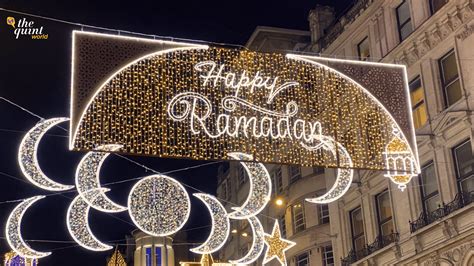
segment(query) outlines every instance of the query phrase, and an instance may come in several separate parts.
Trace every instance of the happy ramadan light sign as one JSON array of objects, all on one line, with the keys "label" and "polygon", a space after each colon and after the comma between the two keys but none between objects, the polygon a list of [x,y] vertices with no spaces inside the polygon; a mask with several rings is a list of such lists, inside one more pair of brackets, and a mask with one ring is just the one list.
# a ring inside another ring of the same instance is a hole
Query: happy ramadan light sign
[{"label": "happy ramadan light sign", "polygon": [[[391,170],[414,173],[418,171],[416,151],[404,67],[393,65],[363,63],[289,54],[265,53],[195,44],[124,37],[84,32],[74,32],[70,148],[77,150],[92,150],[107,144],[118,144],[123,146],[118,152],[150,156],[207,160],[229,159],[227,153],[237,151],[251,154],[256,161],[270,163],[283,163],[313,166]],[[403,143],[404,150],[392,152],[409,155],[409,163],[399,168],[396,155],[389,161],[392,151],[386,149],[393,140]],[[342,163],[341,157],[350,157],[350,165]]]}]

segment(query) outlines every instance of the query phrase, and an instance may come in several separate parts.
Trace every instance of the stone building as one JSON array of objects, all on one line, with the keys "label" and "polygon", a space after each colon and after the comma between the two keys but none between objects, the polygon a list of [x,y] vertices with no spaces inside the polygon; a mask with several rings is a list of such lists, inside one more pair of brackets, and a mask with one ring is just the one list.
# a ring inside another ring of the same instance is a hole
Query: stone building
[{"label": "stone building", "polygon": [[175,266],[175,255],[173,247],[173,239],[170,237],[157,237],[145,234],[145,233],[139,230],[136,230],[132,233],[135,240],[133,261],[133,265],[138,266]]},{"label": "stone building", "polygon": [[[352,186],[342,199],[327,205],[317,205],[305,202],[305,198],[324,193],[333,183],[334,169],[304,168],[292,166],[267,165],[274,184],[271,206],[265,209],[263,222],[266,231],[270,232],[273,221],[271,217],[278,218],[286,238],[299,243],[287,252],[288,265],[474,265],[474,131],[473,118],[474,94],[474,56],[474,1],[466,0],[359,0],[337,18],[330,7],[318,6],[308,14],[310,32],[303,34],[289,30],[258,27],[246,46],[262,51],[293,52],[298,51],[330,57],[406,65],[422,173],[411,181],[407,189],[402,192],[382,172],[356,171]],[[249,184],[243,169],[235,162],[220,168],[217,196],[239,204],[246,198]],[[246,253],[252,241],[251,230],[246,222],[233,222],[231,236],[218,257],[222,260],[235,259]],[[301,42],[302,35],[311,37],[307,44]],[[254,264],[261,265],[261,260]]]}]

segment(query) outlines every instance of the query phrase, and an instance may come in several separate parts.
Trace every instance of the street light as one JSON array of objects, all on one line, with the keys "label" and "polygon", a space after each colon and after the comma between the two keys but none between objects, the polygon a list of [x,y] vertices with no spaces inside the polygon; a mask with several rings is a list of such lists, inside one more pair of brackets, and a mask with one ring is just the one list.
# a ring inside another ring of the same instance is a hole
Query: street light
[{"label": "street light", "polygon": [[278,206],[282,206],[284,203],[283,199],[282,198],[278,198],[275,200],[275,204]]}]

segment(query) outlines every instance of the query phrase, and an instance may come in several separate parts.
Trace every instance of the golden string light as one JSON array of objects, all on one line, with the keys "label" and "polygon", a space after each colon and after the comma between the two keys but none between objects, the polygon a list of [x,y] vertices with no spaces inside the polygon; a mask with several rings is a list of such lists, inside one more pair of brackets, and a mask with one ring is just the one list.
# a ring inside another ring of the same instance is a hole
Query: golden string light
[{"label": "golden string light", "polygon": [[[252,155],[255,161],[285,163],[311,166],[340,167],[339,154],[333,156],[332,152],[321,149],[308,149],[303,146],[316,147],[320,144],[314,136],[319,135],[331,137],[345,148],[352,159],[353,168],[385,170],[384,149],[393,136],[391,128],[397,123],[380,102],[352,80],[332,69],[319,66],[303,58],[274,53],[269,54],[225,48],[190,45],[184,48],[182,43],[171,43],[166,49],[131,61],[115,73],[110,73],[106,82],[98,87],[87,88],[93,91],[81,91],[73,86],[73,94],[80,98],[74,102],[72,127],[74,132],[71,144],[74,149],[93,149],[96,144],[119,143],[124,145],[122,151],[126,153],[165,157],[188,158],[201,160],[224,159],[229,152],[238,151]],[[87,33],[75,33],[77,46],[103,38],[121,38]],[[82,73],[81,64],[74,68],[75,73]],[[80,56],[84,51],[77,47],[74,53]],[[403,79],[393,80],[399,86]],[[178,51],[172,47],[182,47]]]}]

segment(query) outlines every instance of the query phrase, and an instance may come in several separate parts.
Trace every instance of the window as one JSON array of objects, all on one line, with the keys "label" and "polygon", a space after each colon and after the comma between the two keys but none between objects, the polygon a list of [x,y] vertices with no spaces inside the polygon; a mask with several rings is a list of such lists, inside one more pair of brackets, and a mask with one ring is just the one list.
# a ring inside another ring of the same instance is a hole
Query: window
[{"label": "window", "polygon": [[290,183],[294,183],[296,181],[301,178],[301,170],[299,166],[289,166],[289,171]]},{"label": "window", "polygon": [[456,102],[461,99],[462,95],[456,59],[454,50],[452,50],[449,52],[439,60],[440,72],[442,83],[442,87],[444,95],[445,102],[445,106],[448,107]]},{"label": "window", "polygon": [[282,193],[283,190],[282,171],[280,166],[279,166],[273,171],[272,176],[272,177],[274,185],[274,192],[275,194],[279,194]]},{"label": "window", "polygon": [[334,265],[334,261],[333,250],[331,245],[326,246],[322,247],[322,252],[323,266],[330,266]]},{"label": "window", "polygon": [[246,174],[245,170],[243,166],[239,166],[238,169],[238,180],[239,186],[243,185],[245,183],[246,179]]},{"label": "window", "polygon": [[310,265],[309,262],[309,256],[308,252],[306,252],[296,256],[296,266],[305,266]]},{"label": "window", "polygon": [[397,23],[400,41],[401,42],[409,36],[413,29],[412,28],[411,18],[410,14],[410,10],[408,2],[405,0],[396,8]]},{"label": "window", "polygon": [[365,245],[365,235],[361,207],[358,207],[350,212],[351,229],[352,237],[353,250],[357,252],[363,249]]},{"label": "window", "polygon": [[227,199],[228,199],[227,188],[227,181],[224,181],[221,186],[221,188],[222,198]]},{"label": "window", "polygon": [[318,208],[319,224],[324,224],[329,223],[330,220],[329,215],[329,209],[327,204],[320,204],[319,203]]},{"label": "window", "polygon": [[369,41],[368,37],[366,37],[357,45],[359,60],[366,61],[370,58],[370,50]]},{"label": "window", "polygon": [[326,173],[325,172],[325,169],[322,167],[314,167],[313,169],[313,173],[317,175],[322,174]]},{"label": "window", "polygon": [[231,179],[229,178],[223,181],[221,186],[222,198],[227,199],[231,198]]},{"label": "window", "polygon": [[394,231],[394,227],[392,219],[392,212],[390,200],[390,196],[388,190],[386,190],[377,195],[376,194],[377,216],[378,220],[379,234],[382,236],[386,236],[392,234]]},{"label": "window", "polygon": [[241,247],[240,250],[240,254],[241,256],[245,256],[248,252],[249,248],[248,245],[245,245]]},{"label": "window", "polygon": [[146,247],[145,252],[145,262],[146,266],[152,266],[152,251],[151,247]]},{"label": "window", "polygon": [[297,233],[305,230],[305,226],[304,207],[302,203],[297,203],[292,206],[293,220],[294,229],[294,233]]},{"label": "window", "polygon": [[160,266],[162,265],[161,254],[161,247],[155,247],[155,261],[156,265],[154,266]]},{"label": "window", "polygon": [[419,179],[422,198],[423,209],[425,213],[429,213],[439,208],[441,204],[438,188],[437,178],[435,172],[434,163],[430,162],[421,169],[421,174]]},{"label": "window", "polygon": [[279,222],[280,229],[281,235],[281,237],[286,238],[286,228],[285,217],[284,213],[281,217],[280,215]]},{"label": "window", "polygon": [[456,171],[456,175],[459,188],[461,192],[465,193],[474,192],[474,158],[471,147],[471,142],[468,140],[454,148],[453,151],[455,163]]},{"label": "window", "polygon": [[226,181],[226,186],[227,192],[226,190],[227,198],[225,199],[230,199],[232,194],[231,188],[232,190],[231,182],[231,178],[228,178]]},{"label": "window", "polygon": [[445,5],[448,1],[449,0],[429,0],[431,14],[433,14],[435,13]]},{"label": "window", "polygon": [[409,83],[410,90],[411,102],[412,106],[413,120],[415,128],[417,129],[421,127],[426,123],[428,118],[427,113],[426,107],[424,99],[424,90],[421,84],[422,83],[419,76]]}]

